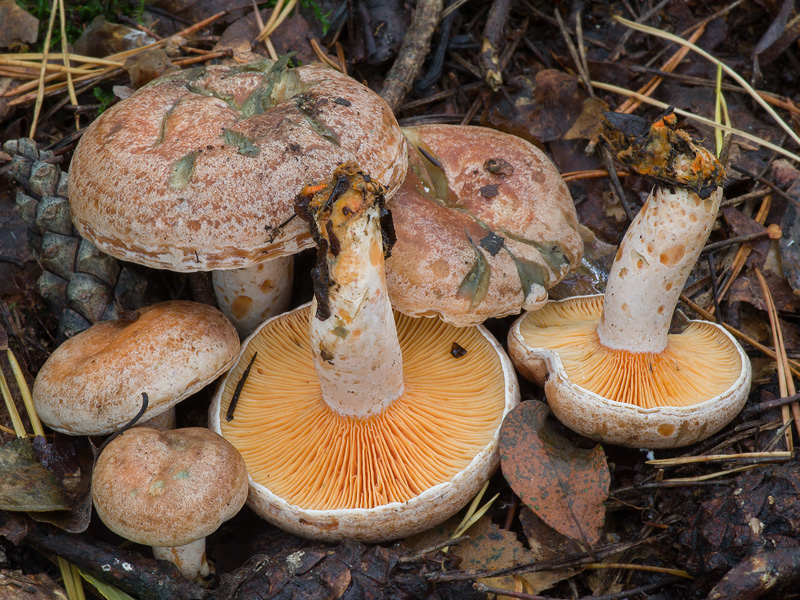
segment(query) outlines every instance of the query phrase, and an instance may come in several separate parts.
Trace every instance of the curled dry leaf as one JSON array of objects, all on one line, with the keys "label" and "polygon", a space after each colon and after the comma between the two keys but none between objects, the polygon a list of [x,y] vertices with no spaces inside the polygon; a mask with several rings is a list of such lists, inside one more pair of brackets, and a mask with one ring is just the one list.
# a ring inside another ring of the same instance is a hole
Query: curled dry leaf
[{"label": "curled dry leaf", "polygon": [[501,466],[504,475],[514,491],[527,506],[546,523],[560,533],[592,545],[598,541],[605,514],[604,502],[608,496],[610,477],[604,452],[600,444],[589,450],[576,446],[559,434],[548,419],[551,410],[543,403],[535,401],[525,401],[508,414],[501,428],[500,439]]}]

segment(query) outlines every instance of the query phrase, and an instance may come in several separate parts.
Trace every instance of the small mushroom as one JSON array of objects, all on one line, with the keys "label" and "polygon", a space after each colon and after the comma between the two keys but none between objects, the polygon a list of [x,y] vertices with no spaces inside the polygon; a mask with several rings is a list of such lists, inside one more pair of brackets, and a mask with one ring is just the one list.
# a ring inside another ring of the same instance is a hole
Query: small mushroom
[{"label": "small mushroom", "polygon": [[92,476],[92,496],[98,516],[108,528],[124,538],[139,544],[152,546],[155,558],[173,562],[186,578],[201,581],[213,574],[205,554],[205,537],[216,531],[221,524],[236,515],[245,502],[248,490],[246,466],[240,454],[220,436],[204,428],[190,428],[166,431],[140,427],[127,431],[110,441],[98,458]]},{"label": "small mushroom", "polygon": [[305,226],[293,217],[293,199],[308,181],[327,177],[342,161],[357,160],[369,175],[393,192],[400,184],[407,168],[403,137],[390,109],[378,95],[356,81],[329,68],[316,66],[287,67],[288,57],[276,62],[265,61],[231,67],[217,66],[199,67],[160,77],[102,114],[86,131],[76,149],[70,169],[69,192],[73,221],[80,234],[106,253],[126,261],[181,272],[254,269],[250,272],[214,276],[214,288],[221,308],[244,336],[269,315],[285,311],[291,296],[292,254],[314,245]]},{"label": "small mushroom", "polygon": [[124,319],[98,323],[67,340],[54,351],[37,374],[32,393],[34,405],[42,421],[54,430],[71,435],[105,435],[118,430],[135,416],[142,406],[142,392],[148,393],[149,404],[142,420],[159,417],[180,402],[215,380],[233,364],[240,347],[237,333],[225,316],[216,308],[203,304],[185,301],[170,301],[147,306]]},{"label": "small mushroom", "polygon": [[659,182],[626,233],[615,257],[604,296],[584,296],[548,303],[544,308],[521,316],[512,327],[508,337],[509,352],[520,373],[544,386],[547,399],[555,415],[571,429],[598,440],[630,447],[665,448],[691,444],[720,430],[739,412],[748,395],[751,378],[750,362],[741,347],[723,328],[711,322],[693,321],[679,334],[669,334],[672,315],[684,285],[713,226],[721,197],[722,168],[712,153],[693,143],[686,133],[675,128],[675,115],[662,116],[650,127],[637,121],[634,134],[627,134],[606,122],[604,135],[623,162],[640,173],[656,177]]},{"label": "small mushroom", "polygon": [[318,244],[314,302],[266,321],[247,339],[237,364],[216,393],[210,411],[210,427],[228,439],[244,456],[251,478],[250,506],[265,519],[298,535],[329,540],[382,541],[427,529],[458,511],[480,488],[498,464],[498,431],[504,415],[519,402],[519,392],[512,366],[498,342],[482,327],[455,328],[438,319],[414,319],[392,311],[385,284],[382,235],[380,229],[381,187],[348,164],[337,170],[327,185],[311,186],[298,197],[298,213],[308,220]]},{"label": "small mushroom", "polygon": [[519,137],[482,127],[449,125],[424,125],[402,129],[408,141],[409,165],[404,183],[387,204],[392,213],[396,242],[387,263],[387,283],[394,308],[411,316],[438,316],[456,326],[478,324],[491,317],[499,317],[541,307],[547,299],[547,291],[580,263],[583,250],[574,203],[557,169],[542,151]]}]

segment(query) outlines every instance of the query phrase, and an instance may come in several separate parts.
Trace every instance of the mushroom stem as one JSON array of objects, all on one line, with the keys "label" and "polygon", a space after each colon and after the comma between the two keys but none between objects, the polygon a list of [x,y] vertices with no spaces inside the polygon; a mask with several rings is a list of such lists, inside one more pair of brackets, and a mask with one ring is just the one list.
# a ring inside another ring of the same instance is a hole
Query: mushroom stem
[{"label": "mushroom stem", "polygon": [[169,431],[176,428],[176,410],[174,406],[172,406],[165,411],[155,416],[139,422],[135,423],[135,427],[147,427],[162,431]]},{"label": "mushroom stem", "polygon": [[665,114],[650,126],[642,118],[606,112],[602,134],[620,161],[642,175],[656,178],[658,182],[647,201],[628,229],[619,247],[607,284],[602,317],[597,331],[601,344],[609,348],[638,353],[660,353],[667,347],[670,322],[681,292],[714,224],[722,193],[720,185],[725,172],[713,153],[694,143],[686,133],[676,128],[675,114]]},{"label": "mushroom stem", "polygon": [[212,575],[214,571],[212,567],[207,560],[205,549],[205,536],[195,541],[185,545],[170,547],[152,546],[154,557],[158,560],[162,560],[170,562],[176,565],[184,577],[193,581],[200,582]]},{"label": "mushroom stem", "polygon": [[328,185],[309,187],[298,197],[297,212],[307,220],[318,245],[318,261],[314,273],[315,298],[312,304],[310,338],[323,398],[330,407],[340,414],[364,418],[380,413],[404,391],[402,358],[385,279],[383,242],[380,220],[383,197],[381,186],[361,173],[352,164],[338,167]]},{"label": "mushroom stem", "polygon": [[289,308],[292,293],[293,271],[293,256],[283,256],[262,262],[250,267],[228,270],[216,270],[212,272],[213,287],[219,308],[226,315],[236,328],[241,338],[245,338],[260,324],[268,318],[284,312]]},{"label": "mushroom stem", "polygon": [[605,294],[602,317],[598,329],[599,341],[606,347],[640,353],[660,353],[666,348],[671,320],[685,283],[713,227],[721,197],[721,189],[715,190],[708,199],[702,199],[689,189],[656,186],[645,204],[628,229],[621,243],[609,275]]}]

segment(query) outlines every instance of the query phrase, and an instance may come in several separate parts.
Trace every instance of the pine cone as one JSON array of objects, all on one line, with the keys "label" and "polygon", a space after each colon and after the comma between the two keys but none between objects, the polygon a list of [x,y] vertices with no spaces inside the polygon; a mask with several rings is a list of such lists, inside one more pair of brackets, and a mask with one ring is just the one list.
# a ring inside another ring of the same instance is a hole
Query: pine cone
[{"label": "pine cone", "polygon": [[16,195],[17,212],[32,232],[31,241],[33,254],[44,271],[37,282],[39,292],[48,302],[59,319],[59,338],[66,339],[99,321],[118,318],[120,312],[137,309],[144,304],[147,282],[143,275],[112,257],[99,251],[91,242],[80,237],[72,225],[67,188],[67,174],[55,163],[53,152],[38,150],[33,139],[6,140],[2,149],[13,157],[6,173],[21,186]]}]

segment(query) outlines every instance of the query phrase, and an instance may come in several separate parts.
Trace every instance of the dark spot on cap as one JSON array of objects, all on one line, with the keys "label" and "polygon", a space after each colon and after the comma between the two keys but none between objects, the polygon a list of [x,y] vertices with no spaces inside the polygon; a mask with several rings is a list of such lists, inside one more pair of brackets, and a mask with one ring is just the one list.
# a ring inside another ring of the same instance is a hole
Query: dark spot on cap
[{"label": "dark spot on cap", "polygon": [[343,98],[336,98],[335,100],[334,98],[334,103],[344,106],[351,106],[352,103],[348,100]]},{"label": "dark spot on cap", "polygon": [[480,193],[483,197],[488,198],[492,198],[498,195],[498,184],[490,184],[492,185],[487,185],[480,188]]}]

